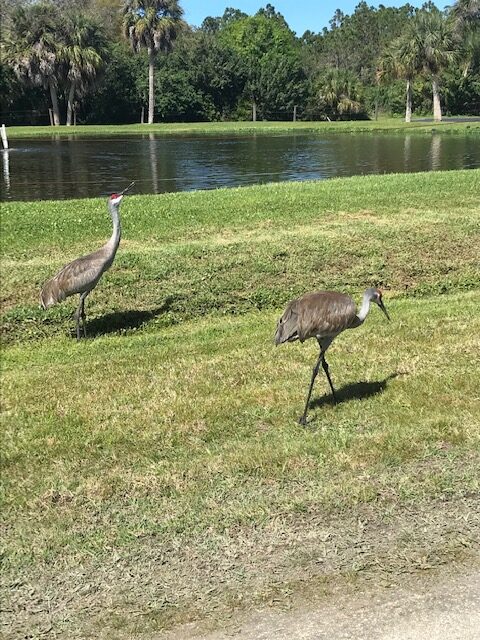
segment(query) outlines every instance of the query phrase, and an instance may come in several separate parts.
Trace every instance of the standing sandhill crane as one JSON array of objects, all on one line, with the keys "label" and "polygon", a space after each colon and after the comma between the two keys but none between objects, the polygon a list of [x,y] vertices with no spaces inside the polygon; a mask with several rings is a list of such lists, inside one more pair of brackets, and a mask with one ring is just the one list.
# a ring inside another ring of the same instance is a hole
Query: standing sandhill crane
[{"label": "standing sandhill crane", "polygon": [[306,340],[313,337],[317,339],[320,349],[320,353],[314,368],[303,414],[299,420],[300,425],[305,425],[308,407],[315,379],[321,363],[325,372],[334,400],[336,400],[334,388],[330,377],[328,365],[325,358],[325,353],[337,335],[347,329],[356,328],[363,323],[369,311],[371,301],[376,303],[385,314],[388,320],[390,319],[382,300],[382,294],[378,289],[370,288],[365,291],[360,309],[358,313],[353,299],[343,293],[324,291],[308,293],[290,302],[278,322],[275,337],[275,345],[298,340],[302,343]]},{"label": "standing sandhill crane", "polygon": [[135,184],[133,182],[119,194],[112,194],[108,200],[108,207],[113,221],[113,231],[109,241],[96,251],[75,260],[65,266],[52,278],[45,283],[40,294],[40,301],[42,308],[46,309],[72,295],[80,293],[80,299],[78,307],[75,313],[77,339],[80,339],[80,317],[82,321],[84,338],[86,337],[85,310],[85,300],[87,296],[96,286],[103,273],[109,269],[112,264],[120,242],[121,234],[121,229],[119,213],[119,206],[124,194]]}]

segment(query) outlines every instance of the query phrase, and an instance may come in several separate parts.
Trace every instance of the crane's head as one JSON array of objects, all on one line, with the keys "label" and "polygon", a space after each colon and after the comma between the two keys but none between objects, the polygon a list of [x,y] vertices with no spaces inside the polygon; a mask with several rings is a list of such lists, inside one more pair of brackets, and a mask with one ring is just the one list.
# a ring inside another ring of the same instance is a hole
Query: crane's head
[{"label": "crane's head", "polygon": [[382,298],[382,293],[379,289],[375,288],[371,288],[367,290],[369,300],[377,304],[386,316],[390,322],[390,317],[384,305]]},{"label": "crane's head", "polygon": [[116,208],[118,207],[125,193],[131,189],[135,184],[135,181],[133,181],[121,192],[117,194],[118,193],[112,193],[109,199],[109,205],[110,205]]},{"label": "crane's head", "polygon": [[114,207],[118,207],[123,197],[123,194],[120,194],[112,193],[109,199],[109,204]]}]

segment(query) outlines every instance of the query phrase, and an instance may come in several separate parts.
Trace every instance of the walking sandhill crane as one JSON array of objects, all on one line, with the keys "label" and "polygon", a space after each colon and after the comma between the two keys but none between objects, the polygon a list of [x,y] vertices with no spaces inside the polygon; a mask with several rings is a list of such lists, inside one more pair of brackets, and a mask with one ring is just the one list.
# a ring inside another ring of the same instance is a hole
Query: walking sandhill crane
[{"label": "walking sandhill crane", "polygon": [[108,270],[112,264],[120,242],[121,234],[121,227],[119,213],[119,206],[124,195],[135,183],[133,182],[119,194],[113,193],[108,200],[108,206],[113,224],[113,230],[109,241],[96,251],[75,260],[65,266],[52,278],[45,283],[40,293],[40,303],[44,310],[72,295],[80,293],[80,299],[78,307],[75,313],[77,339],[80,339],[80,318],[82,321],[84,338],[86,337],[85,310],[85,300],[88,294],[94,289],[104,272]]},{"label": "walking sandhill crane", "polygon": [[371,301],[376,303],[385,314],[388,320],[391,320],[383,303],[381,292],[375,288],[368,288],[364,294],[360,309],[357,314],[356,304],[353,299],[342,293],[326,291],[308,293],[290,302],[278,322],[275,337],[275,345],[287,342],[293,342],[298,340],[302,343],[309,338],[316,338],[320,348],[320,353],[314,368],[303,414],[299,420],[300,425],[306,425],[307,411],[314,383],[321,364],[326,375],[334,400],[336,401],[335,392],[329,372],[329,368],[325,358],[325,353],[335,338],[344,330],[359,327],[364,321],[369,311]]}]

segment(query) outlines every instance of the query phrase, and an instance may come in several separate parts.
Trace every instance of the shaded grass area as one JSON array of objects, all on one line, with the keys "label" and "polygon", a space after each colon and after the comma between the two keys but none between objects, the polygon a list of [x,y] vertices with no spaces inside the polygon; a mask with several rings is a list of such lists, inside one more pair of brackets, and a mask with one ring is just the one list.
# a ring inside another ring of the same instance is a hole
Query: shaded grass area
[{"label": "shaded grass area", "polygon": [[[477,546],[480,530],[478,507],[480,447],[477,355],[480,345],[478,266],[478,170],[442,173],[343,179],[319,183],[271,185],[213,192],[125,198],[123,205],[124,239],[112,270],[92,295],[89,331],[94,338],[78,343],[70,338],[72,303],[41,313],[34,308],[39,283],[65,261],[99,244],[109,230],[103,201],[16,203],[3,208],[5,345],[2,359],[3,443],[4,588],[10,592],[7,614],[12,639],[50,626],[63,637],[98,637],[99,629],[155,630],[208,613],[219,621],[233,609],[278,597],[284,602],[292,591],[317,587],[328,578],[371,570],[398,572],[433,564]],[[328,359],[341,402],[333,406],[322,376],[315,387],[308,430],[297,425],[316,351],[314,343],[274,348],[271,338],[282,304],[296,293],[325,286],[360,294],[362,287],[382,283],[392,323],[374,308],[364,326],[338,337]],[[84,239],[78,243],[79,216]]]},{"label": "shaded grass area", "polygon": [[127,125],[88,125],[51,127],[47,126],[16,126],[8,128],[8,136],[12,139],[40,136],[103,135],[154,133],[161,135],[177,134],[249,134],[253,133],[264,134],[307,132],[331,133],[336,132],[365,132],[372,131],[376,132],[387,131],[391,133],[396,131],[421,132],[429,132],[440,129],[444,132],[459,133],[480,133],[480,123],[474,120],[465,122],[443,121],[439,123],[416,121],[405,123],[401,118],[382,118],[378,120],[365,121],[309,122],[296,121],[276,122],[221,122],[199,123],[162,123],[150,125],[133,124]]}]

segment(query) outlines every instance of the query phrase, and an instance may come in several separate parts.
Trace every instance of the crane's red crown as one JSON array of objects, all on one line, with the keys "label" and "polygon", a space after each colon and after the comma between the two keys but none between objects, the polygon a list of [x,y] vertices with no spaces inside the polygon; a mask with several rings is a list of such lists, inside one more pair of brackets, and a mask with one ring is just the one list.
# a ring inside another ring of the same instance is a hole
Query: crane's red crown
[{"label": "crane's red crown", "polygon": [[112,193],[110,197],[110,199],[115,199],[119,197],[119,194],[113,193]]}]

